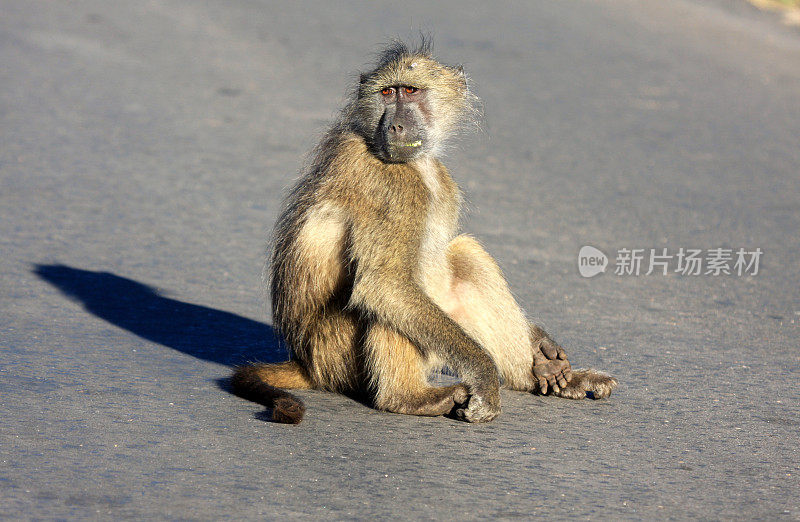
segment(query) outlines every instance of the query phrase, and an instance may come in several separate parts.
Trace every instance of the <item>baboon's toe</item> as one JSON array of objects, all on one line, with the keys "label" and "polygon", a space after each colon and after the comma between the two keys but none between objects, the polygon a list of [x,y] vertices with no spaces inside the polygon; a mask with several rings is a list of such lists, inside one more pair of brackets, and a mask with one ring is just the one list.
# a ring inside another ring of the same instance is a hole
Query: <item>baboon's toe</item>
[{"label": "baboon's toe", "polygon": [[466,385],[460,384],[455,387],[453,394],[453,400],[456,405],[461,406],[465,406],[469,398],[469,391]]},{"label": "baboon's toe", "polygon": [[585,398],[596,399],[600,399],[607,398],[618,385],[618,380],[603,372],[591,369],[579,369],[572,372],[573,377],[567,386],[557,391],[553,390],[553,395],[564,398],[575,399],[581,399]]}]

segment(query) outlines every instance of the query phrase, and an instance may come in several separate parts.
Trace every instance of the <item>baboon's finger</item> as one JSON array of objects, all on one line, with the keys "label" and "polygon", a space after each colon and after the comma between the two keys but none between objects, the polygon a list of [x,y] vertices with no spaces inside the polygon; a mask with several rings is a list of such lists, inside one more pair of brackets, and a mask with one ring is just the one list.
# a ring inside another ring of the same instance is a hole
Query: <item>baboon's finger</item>
[{"label": "baboon's finger", "polygon": [[544,355],[550,360],[555,359],[559,356],[558,345],[546,339],[541,343],[541,350]]},{"label": "baboon's finger", "polygon": [[547,380],[543,377],[539,377],[538,380],[540,391],[543,395],[547,393],[548,385]]}]

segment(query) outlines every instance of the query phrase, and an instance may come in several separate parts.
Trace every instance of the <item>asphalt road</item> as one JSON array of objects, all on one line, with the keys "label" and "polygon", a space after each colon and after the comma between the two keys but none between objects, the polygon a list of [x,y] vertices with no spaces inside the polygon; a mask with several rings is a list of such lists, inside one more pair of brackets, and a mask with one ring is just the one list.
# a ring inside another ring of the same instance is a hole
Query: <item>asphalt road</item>
[{"label": "asphalt road", "polygon": [[[742,4],[731,10],[724,2],[636,1],[492,3],[272,3],[251,1],[201,2],[58,2],[0,0],[0,517],[9,519],[94,518],[179,519],[378,518],[800,519],[800,66],[800,34]],[[574,365],[605,369],[621,379],[621,388],[607,401],[571,401],[504,391],[502,417],[487,425],[379,413],[349,398],[317,391],[301,392],[308,414],[300,426],[273,425],[260,407],[229,394],[225,382],[232,364],[249,360],[279,360],[285,355],[273,336],[260,278],[268,237],[283,195],[359,71],[391,36],[414,37],[419,29],[434,33],[439,58],[464,65],[484,103],[483,130],[461,138],[446,160],[469,202],[462,228],[478,237],[499,260],[521,304],[567,348]],[[677,252],[681,249],[763,251],[757,273],[693,276],[676,273],[676,257],[664,273],[615,275],[616,257],[622,248]],[[578,250],[588,244],[610,257],[607,273],[584,279],[578,272]]]}]

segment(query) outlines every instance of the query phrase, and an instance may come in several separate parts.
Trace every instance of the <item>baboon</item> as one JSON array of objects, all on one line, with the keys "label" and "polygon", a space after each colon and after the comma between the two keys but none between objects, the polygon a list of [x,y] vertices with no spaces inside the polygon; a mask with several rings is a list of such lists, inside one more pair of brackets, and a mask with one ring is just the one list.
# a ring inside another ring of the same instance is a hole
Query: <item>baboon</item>
[{"label": "baboon", "polygon": [[[390,45],[380,56],[374,69],[362,75],[351,100],[312,154],[313,160],[291,193],[275,229],[270,271],[273,318],[289,347],[291,360],[276,364],[253,364],[237,368],[231,382],[236,394],[272,408],[273,421],[297,424],[305,411],[301,401],[283,389],[319,389],[367,397],[377,409],[397,413],[434,416],[448,414],[469,422],[489,422],[501,412],[499,387],[576,399],[608,397],[618,381],[596,370],[573,370],[562,348],[540,328],[530,323],[512,296],[497,264],[472,236],[457,234],[460,199],[459,190],[439,158],[444,142],[466,122],[474,121],[476,97],[469,91],[463,68],[444,65],[433,59],[430,42],[426,39],[413,51],[400,42]],[[430,373],[446,367],[461,380],[455,385],[436,387],[429,382]]]}]

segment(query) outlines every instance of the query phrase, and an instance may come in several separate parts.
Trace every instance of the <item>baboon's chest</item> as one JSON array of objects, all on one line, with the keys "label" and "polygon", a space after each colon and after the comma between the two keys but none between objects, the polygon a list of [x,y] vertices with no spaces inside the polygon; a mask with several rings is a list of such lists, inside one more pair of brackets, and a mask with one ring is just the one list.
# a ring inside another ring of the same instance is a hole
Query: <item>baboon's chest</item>
[{"label": "baboon's chest", "polygon": [[420,243],[418,274],[424,288],[429,289],[441,285],[449,285],[449,271],[447,267],[447,249],[450,242],[456,234],[457,228],[460,203],[457,188],[445,170],[438,168],[432,162],[424,165],[419,171],[428,193],[428,201]]}]

